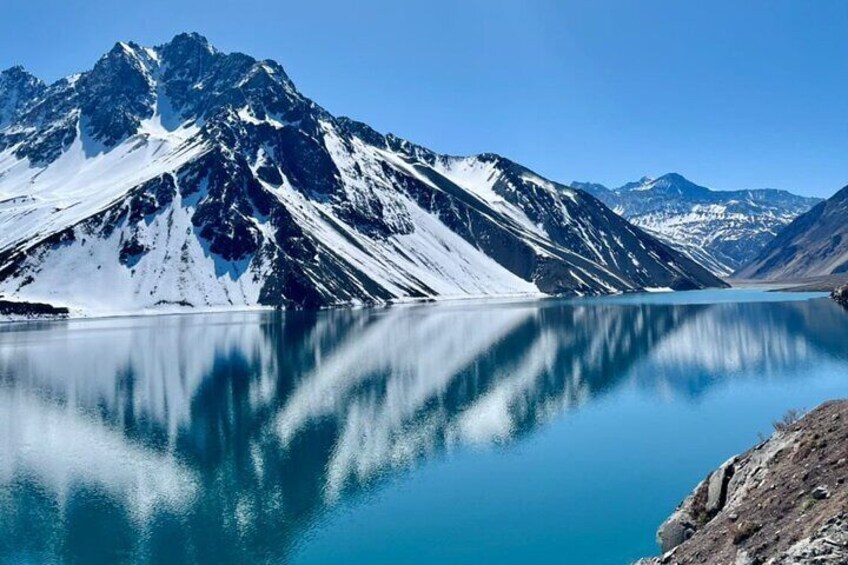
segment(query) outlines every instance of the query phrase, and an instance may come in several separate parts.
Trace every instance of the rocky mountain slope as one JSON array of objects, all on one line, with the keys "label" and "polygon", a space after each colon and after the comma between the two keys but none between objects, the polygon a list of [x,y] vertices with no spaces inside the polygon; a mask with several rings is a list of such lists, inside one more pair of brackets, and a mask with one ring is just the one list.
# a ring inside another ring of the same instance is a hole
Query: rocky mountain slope
[{"label": "rocky mountain slope", "polygon": [[776,424],[777,431],[773,437],[745,453],[731,459],[707,477],[660,528],[658,538],[664,552],[663,556],[639,561],[639,565],[706,563],[728,565],[819,565],[848,563],[848,450],[848,400],[824,404],[796,423],[789,420]]},{"label": "rocky mountain slope", "polygon": [[612,190],[600,184],[575,182],[572,186],[586,191],[600,199],[628,220],[682,251],[718,275],[727,276],[749,261],[772,240],[779,231],[799,215],[818,203],[821,199],[802,197],[782,190],[766,189],[731,191],[716,191],[698,185],[675,173],[670,173],[655,179],[645,178]]},{"label": "rocky mountain slope", "polygon": [[626,222],[589,194],[550,182],[515,162],[489,153],[465,158],[441,155],[346,118],[336,118],[301,94],[277,62],[217,50],[198,34],[182,34],[154,48],[119,42],[88,71],[46,86],[18,67],[4,72],[0,81],[0,294],[4,299],[53,304],[81,314],[263,306],[307,308],[425,298],[528,294],[599,294],[655,287],[696,288],[723,284],[701,266]]},{"label": "rocky mountain slope", "polygon": [[844,187],[828,200],[822,202],[787,226],[777,237],[735,275],[737,278],[776,280],[800,279],[830,275],[839,275],[848,274],[848,187]]}]

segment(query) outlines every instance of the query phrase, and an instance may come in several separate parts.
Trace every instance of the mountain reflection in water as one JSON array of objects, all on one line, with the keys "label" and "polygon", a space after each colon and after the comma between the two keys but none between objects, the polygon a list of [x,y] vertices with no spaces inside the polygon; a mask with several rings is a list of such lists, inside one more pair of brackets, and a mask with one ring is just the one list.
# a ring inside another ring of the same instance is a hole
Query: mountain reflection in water
[{"label": "mountain reflection in water", "polygon": [[316,522],[346,498],[380,486],[385,478],[471,444],[511,444],[552,420],[627,383],[646,392],[671,397],[697,397],[722,380],[755,373],[764,377],[806,364],[813,355],[848,361],[845,314],[826,300],[706,304],[570,302],[438,305],[315,313],[246,313],[10,325],[0,328],[0,561],[113,562],[117,560],[167,562],[286,561]]}]

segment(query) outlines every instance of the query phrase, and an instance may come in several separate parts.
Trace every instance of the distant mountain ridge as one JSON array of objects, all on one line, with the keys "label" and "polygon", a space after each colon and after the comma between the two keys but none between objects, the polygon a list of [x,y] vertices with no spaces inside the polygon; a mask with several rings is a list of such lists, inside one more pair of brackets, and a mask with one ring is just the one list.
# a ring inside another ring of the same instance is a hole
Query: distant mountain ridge
[{"label": "distant mountain ridge", "polygon": [[655,235],[683,252],[719,276],[728,276],[750,260],[773,239],[780,230],[798,216],[817,204],[822,199],[799,196],[783,190],[769,189],[718,191],[695,184],[678,173],[669,173],[654,179],[646,177],[614,189],[596,183],[572,182],[571,186],[593,194],[629,221]]},{"label": "distant mountain ridge", "polygon": [[800,216],[783,230],[755,257],[735,274],[737,278],[744,279],[791,280],[844,274],[848,277],[848,185],[830,198],[818,204],[808,212]]},{"label": "distant mountain ridge", "polygon": [[499,155],[461,157],[442,155],[354,121],[332,115],[299,92],[278,62],[218,51],[199,34],[182,34],[155,48],[120,41],[88,71],[46,85],[19,67],[4,71],[0,80],[0,226],[0,298],[67,306],[73,315],[264,306],[310,308],[450,297],[544,294],[584,295],[633,291],[650,287],[699,288],[724,284],[701,266],[620,218],[592,196],[550,181]]}]

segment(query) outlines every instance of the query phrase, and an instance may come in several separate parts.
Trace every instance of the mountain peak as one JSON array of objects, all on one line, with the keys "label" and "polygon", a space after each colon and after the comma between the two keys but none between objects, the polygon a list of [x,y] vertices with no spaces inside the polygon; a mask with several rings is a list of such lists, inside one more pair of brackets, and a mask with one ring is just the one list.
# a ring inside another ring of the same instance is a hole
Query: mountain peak
[{"label": "mountain peak", "polygon": [[128,55],[135,56],[137,51],[141,49],[140,46],[133,42],[118,41],[106,55]]},{"label": "mountain peak", "polygon": [[665,197],[682,198],[688,200],[696,200],[711,199],[713,195],[713,191],[705,187],[696,184],[687,179],[680,174],[672,172],[663,175],[636,189],[637,191],[642,190],[661,194]]},{"label": "mountain peak", "polygon": [[690,196],[703,195],[711,192],[710,190],[692,182],[679,173],[674,172],[670,172],[655,178],[644,176],[637,181],[630,182],[618,188],[615,192],[638,192],[651,191],[672,192],[681,196]]},{"label": "mountain peak", "polygon": [[[660,176],[656,179],[649,179],[652,180],[665,180],[671,182],[679,182],[692,183],[682,175],[678,173],[674,172],[670,172]],[[649,177],[643,177],[647,179]]]},{"label": "mountain peak", "polygon": [[176,35],[168,42],[161,47],[166,48],[171,48],[181,50],[190,50],[194,51],[201,50],[205,51],[209,54],[213,54],[218,52],[216,48],[210,43],[206,37],[196,32],[184,32]]},{"label": "mountain peak", "polygon": [[187,95],[191,90],[209,71],[221,54],[211,46],[207,39],[198,33],[182,33],[177,35],[167,43],[157,46],[155,50],[159,56],[164,75],[167,80],[177,80],[181,82],[182,95]]},{"label": "mountain peak", "polygon": [[24,108],[28,104],[46,88],[42,81],[30,73],[22,65],[16,65],[0,72],[0,128],[7,126]]},{"label": "mountain peak", "polygon": [[14,65],[4,70],[0,71],[0,80],[17,80],[30,78],[38,80],[35,76],[30,73],[21,65]]},{"label": "mountain peak", "polygon": [[11,89],[31,89],[45,86],[44,83],[38,78],[28,71],[21,65],[15,65],[0,72],[0,96],[2,96]]}]

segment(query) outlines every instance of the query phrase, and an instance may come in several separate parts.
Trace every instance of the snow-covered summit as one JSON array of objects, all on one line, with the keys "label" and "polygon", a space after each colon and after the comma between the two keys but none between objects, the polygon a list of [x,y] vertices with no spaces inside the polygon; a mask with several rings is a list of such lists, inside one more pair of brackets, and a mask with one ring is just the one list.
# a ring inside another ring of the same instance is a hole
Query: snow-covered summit
[{"label": "snow-covered summit", "polygon": [[781,229],[817,203],[819,199],[799,196],[783,190],[767,189],[729,191],[717,191],[693,183],[678,173],[669,173],[655,179],[646,177],[614,189],[595,183],[573,182],[572,186],[586,191],[600,199],[629,221],[653,234],[675,247],[720,276],[727,276],[752,258],[770,242]]},{"label": "snow-covered summit", "polygon": [[0,93],[19,92],[0,134],[0,294],[5,298],[65,306],[80,314],[265,306],[309,308],[427,298],[541,294],[598,294],[652,287],[694,288],[722,284],[699,265],[634,227],[585,192],[554,183],[505,158],[489,154],[467,157],[445,156],[346,118],[336,118],[300,93],[279,64],[238,53],[221,53],[199,34],[181,34],[161,46],[147,47],[120,41],[87,71],[45,86],[33,81],[28,89],[4,87]]}]

